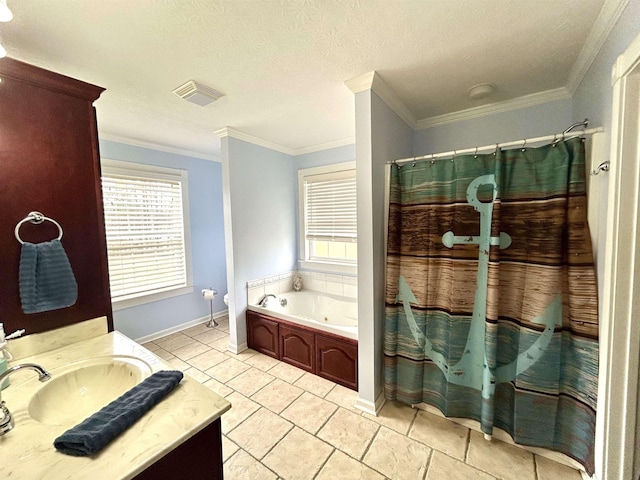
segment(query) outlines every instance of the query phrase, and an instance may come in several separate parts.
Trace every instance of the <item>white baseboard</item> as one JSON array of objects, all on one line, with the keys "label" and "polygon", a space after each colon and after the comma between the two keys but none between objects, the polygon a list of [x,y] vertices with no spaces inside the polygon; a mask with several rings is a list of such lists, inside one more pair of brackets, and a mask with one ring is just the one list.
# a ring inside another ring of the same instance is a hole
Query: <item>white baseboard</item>
[{"label": "white baseboard", "polygon": [[227,350],[233,353],[236,354],[242,353],[241,352],[248,349],[248,346],[246,342],[244,342],[238,345],[233,344],[230,342],[228,347]]},{"label": "white baseboard", "polygon": [[[160,331],[134,339],[139,344],[146,343],[171,334],[206,322],[211,319],[209,315],[176,325]],[[213,314],[214,319],[220,318],[225,316],[229,313],[227,309]]]},{"label": "white baseboard", "polygon": [[376,417],[382,408],[386,401],[383,393],[381,393],[374,402],[362,399],[361,397],[358,397],[354,406],[356,408]]}]

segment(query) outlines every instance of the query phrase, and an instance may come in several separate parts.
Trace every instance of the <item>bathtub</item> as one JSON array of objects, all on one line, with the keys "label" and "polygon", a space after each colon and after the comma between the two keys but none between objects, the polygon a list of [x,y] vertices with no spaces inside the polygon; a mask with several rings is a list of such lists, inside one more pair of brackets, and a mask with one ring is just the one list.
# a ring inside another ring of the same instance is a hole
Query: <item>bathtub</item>
[{"label": "bathtub", "polygon": [[265,308],[258,305],[248,305],[249,310],[315,329],[342,336],[350,339],[357,340],[357,303],[355,299],[311,291],[304,291],[296,292],[293,291],[277,295],[275,298],[269,297]]}]

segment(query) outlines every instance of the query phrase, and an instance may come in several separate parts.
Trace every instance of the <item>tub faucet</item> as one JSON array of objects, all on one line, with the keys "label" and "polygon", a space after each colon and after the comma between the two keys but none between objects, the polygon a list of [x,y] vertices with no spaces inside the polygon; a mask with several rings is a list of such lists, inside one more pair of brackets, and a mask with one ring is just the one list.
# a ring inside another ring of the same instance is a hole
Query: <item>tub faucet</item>
[{"label": "tub faucet", "polygon": [[[42,367],[33,363],[25,363],[13,366],[1,374],[0,375],[0,386],[5,378],[17,371],[27,368],[36,371],[38,374],[38,380],[43,383],[51,378],[50,373]],[[12,417],[10,412],[6,406],[4,401],[0,401],[0,437],[13,429],[14,425]]]},{"label": "tub faucet", "polygon": [[258,306],[265,307],[267,303],[269,297],[273,297],[274,299],[278,298],[273,294],[265,294],[262,299],[258,302]]}]

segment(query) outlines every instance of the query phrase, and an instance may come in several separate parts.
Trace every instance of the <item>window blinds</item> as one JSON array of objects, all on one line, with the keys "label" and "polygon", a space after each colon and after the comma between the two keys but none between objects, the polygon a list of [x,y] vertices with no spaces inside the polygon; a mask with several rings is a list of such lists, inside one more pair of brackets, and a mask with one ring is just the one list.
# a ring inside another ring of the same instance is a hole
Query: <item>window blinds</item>
[{"label": "window blinds", "polygon": [[164,289],[186,285],[186,271],[182,193],[181,180],[161,179],[103,173],[102,182],[111,294],[113,300],[128,298]]},{"label": "window blinds", "polygon": [[316,240],[350,242],[355,242],[357,238],[357,219],[356,186],[355,169],[316,175],[312,175],[304,177],[306,231],[305,235],[307,240]]}]

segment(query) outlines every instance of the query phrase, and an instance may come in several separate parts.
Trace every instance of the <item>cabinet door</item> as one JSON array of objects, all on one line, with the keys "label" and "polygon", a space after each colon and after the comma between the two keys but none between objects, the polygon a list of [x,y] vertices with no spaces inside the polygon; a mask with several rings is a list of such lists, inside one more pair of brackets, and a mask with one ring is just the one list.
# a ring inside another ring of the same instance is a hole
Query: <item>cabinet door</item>
[{"label": "cabinet door", "polygon": [[280,324],[280,344],[281,360],[295,366],[310,372],[314,371],[315,364],[314,339],[314,334],[305,330]]},{"label": "cabinet door", "polygon": [[316,335],[316,369],[317,375],[342,385],[351,389],[357,390],[357,343],[350,343],[321,335]]},{"label": "cabinet door", "polygon": [[253,312],[249,311],[246,313],[247,325],[247,337],[248,347],[252,349],[275,358],[279,358],[278,323]]}]

